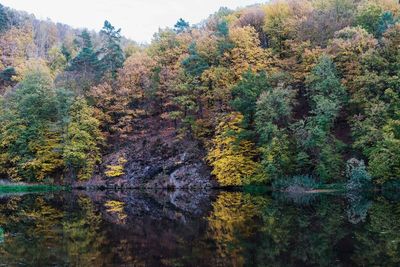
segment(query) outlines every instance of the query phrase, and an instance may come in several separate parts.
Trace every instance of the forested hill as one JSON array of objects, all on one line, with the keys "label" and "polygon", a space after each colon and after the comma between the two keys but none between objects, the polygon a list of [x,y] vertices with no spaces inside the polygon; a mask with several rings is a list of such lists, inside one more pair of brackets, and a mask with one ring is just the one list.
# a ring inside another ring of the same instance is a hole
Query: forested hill
[{"label": "forested hill", "polygon": [[94,178],[111,184],[115,181],[139,185],[143,183],[154,186],[211,185],[207,181],[198,183],[210,171],[220,185],[269,184],[284,184],[289,177],[314,183],[331,183],[350,180],[353,187],[371,180],[377,184],[398,180],[400,176],[400,6],[397,0],[282,0],[235,10],[223,8],[199,24],[193,26],[180,18],[173,27],[159,30],[149,45],[141,47],[121,37],[121,31],[106,21],[100,33],[90,33],[47,21],[40,21],[24,14],[0,6],[0,93],[0,174],[13,180],[56,182],[90,181]]}]

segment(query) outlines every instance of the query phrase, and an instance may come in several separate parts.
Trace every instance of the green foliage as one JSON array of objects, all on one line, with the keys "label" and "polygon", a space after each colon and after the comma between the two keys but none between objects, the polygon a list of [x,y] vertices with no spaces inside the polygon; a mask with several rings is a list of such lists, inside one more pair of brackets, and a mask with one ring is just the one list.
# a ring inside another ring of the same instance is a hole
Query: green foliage
[{"label": "green foliage", "polygon": [[[70,167],[71,151],[74,145],[84,153],[79,164],[90,166],[86,172],[89,176],[94,167],[94,163],[90,161],[94,150],[98,153],[95,156],[98,161],[99,151],[96,134],[99,134],[97,120],[92,117],[94,113],[88,113],[88,107],[81,103],[83,100],[74,100],[72,92],[66,90],[54,88],[49,73],[38,70],[27,74],[15,91],[10,91],[2,100],[0,119],[2,123],[2,132],[0,136],[0,172],[15,180],[34,181],[41,181],[52,178],[59,178],[67,166]],[[76,128],[80,129],[87,134],[79,136]]]},{"label": "green foliage", "polygon": [[356,21],[358,25],[362,27],[370,33],[373,34],[377,34],[379,25],[383,11],[382,7],[375,3],[371,3],[364,6],[364,7],[359,10],[356,16]]},{"label": "green foliage", "polygon": [[6,174],[11,178],[15,180],[27,179],[27,181],[42,180],[57,171],[62,167],[62,163],[60,151],[60,138],[61,132],[57,124],[57,118],[56,95],[51,79],[48,73],[38,71],[36,72],[28,73],[15,91],[7,94],[3,100],[0,119],[2,123],[2,132],[0,136],[1,149],[1,172]]},{"label": "green foliage", "polygon": [[70,121],[67,128],[65,144],[63,151],[63,158],[66,166],[71,175],[75,176],[80,180],[88,180],[92,175],[96,164],[100,162],[100,149],[98,145],[103,141],[101,133],[99,129],[100,122],[95,118],[93,116],[93,109],[87,104],[86,100],[82,98],[79,98],[74,101],[69,111]]},{"label": "green foliage", "polygon": [[190,26],[190,24],[186,21],[181,18],[175,23],[174,28],[175,32],[179,34],[180,33],[185,32]]},{"label": "green foliage", "polygon": [[291,150],[291,141],[286,129],[292,117],[292,106],[295,93],[293,90],[285,88],[275,87],[261,94],[257,102],[255,118],[255,127],[259,137],[260,150],[262,157],[261,161],[265,175],[268,180],[275,179],[292,172],[293,157],[293,153]]},{"label": "green foliage", "polygon": [[254,122],[254,118],[256,111],[256,104],[257,100],[261,93],[270,89],[271,87],[265,72],[262,72],[258,74],[248,71],[243,75],[243,79],[232,89],[232,93],[233,97],[232,105],[235,109],[243,114],[244,118],[243,124],[245,128],[251,127]]},{"label": "green foliage", "polygon": [[279,128],[283,128],[287,126],[292,116],[292,112],[293,102],[295,95],[295,91],[289,88],[284,88],[276,87],[262,93],[259,97],[257,101],[256,106],[255,121],[256,129],[260,137],[260,142],[265,143],[269,142],[272,138],[278,134]]},{"label": "green foliage", "polygon": [[348,180],[346,185],[347,189],[352,190],[360,190],[364,188],[368,185],[371,180],[371,176],[367,171],[366,167],[363,160],[358,160],[354,158],[350,158],[346,163],[346,177]]},{"label": "green foliage", "polygon": [[121,34],[120,36],[121,29],[116,29],[112,26],[110,22],[106,20],[102,29],[100,32],[103,36],[104,42],[103,46],[100,52],[101,56],[99,63],[101,67],[100,68],[102,73],[111,73],[112,77],[116,78],[117,70],[122,67],[125,60],[124,52],[121,48],[120,44],[121,40]]},{"label": "green foliage", "polygon": [[192,76],[196,76],[200,77],[204,71],[205,70],[209,68],[209,65],[206,59],[205,59],[200,55],[199,54],[196,48],[196,44],[192,43],[189,47],[189,56],[181,62],[184,69],[188,74]]},{"label": "green foliage", "polygon": [[[67,70],[72,71],[95,74],[97,74],[99,70],[99,61],[96,53],[93,46],[89,32],[87,30],[83,30],[79,37],[80,37],[81,41],[81,49],[75,58],[72,59],[69,66]],[[66,51],[63,52],[66,53]]]},{"label": "green foliage", "polygon": [[294,128],[298,143],[303,151],[300,152],[306,151],[315,167],[315,174],[324,181],[331,181],[340,177],[343,164],[341,157],[340,152],[342,146],[340,141],[336,139],[332,133],[335,121],[339,115],[339,112],[345,103],[345,90],[336,74],[336,70],[331,59],[323,55],[318,64],[313,69],[307,80],[308,86],[308,92],[311,102],[311,115],[304,121],[299,121],[294,124]]},{"label": "green foliage", "polygon": [[375,147],[373,148],[369,157],[369,170],[376,179],[374,180],[378,183],[383,184],[383,183],[397,178],[400,173],[400,120],[395,121],[391,120],[383,128],[383,139],[378,141]]},{"label": "green foliage", "polygon": [[303,192],[301,191],[314,190],[319,188],[323,185],[311,176],[307,175],[295,175],[297,176],[283,178],[281,179],[275,180],[272,185],[274,189],[284,191],[290,191],[297,192],[295,191]]},{"label": "green foliage", "polygon": [[9,19],[7,14],[3,5],[0,4],[0,33],[1,33],[8,29],[9,25]]},{"label": "green foliage", "polygon": [[358,25],[362,27],[370,33],[377,37],[381,38],[383,34],[388,28],[396,23],[396,20],[392,12],[388,10],[384,10],[381,6],[376,3],[369,3],[363,7],[359,10],[356,16],[356,21]]},{"label": "green foliage", "polygon": [[13,84],[13,77],[15,77],[17,73],[16,74],[15,68],[11,67],[8,67],[6,68],[0,72],[0,84],[5,85],[5,86]]}]

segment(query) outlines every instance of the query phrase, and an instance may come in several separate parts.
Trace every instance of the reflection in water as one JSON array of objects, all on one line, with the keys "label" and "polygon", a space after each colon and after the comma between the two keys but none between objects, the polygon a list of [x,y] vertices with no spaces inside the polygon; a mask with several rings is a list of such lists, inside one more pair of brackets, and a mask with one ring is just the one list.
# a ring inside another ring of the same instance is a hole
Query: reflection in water
[{"label": "reflection in water", "polygon": [[82,192],[11,196],[0,197],[0,266],[127,266],[263,266],[400,266],[400,202],[388,200],[381,196],[370,196],[350,195],[345,196],[319,195],[308,196],[275,194],[254,194],[239,192],[225,192],[155,191],[147,192],[132,191],[128,192]]}]

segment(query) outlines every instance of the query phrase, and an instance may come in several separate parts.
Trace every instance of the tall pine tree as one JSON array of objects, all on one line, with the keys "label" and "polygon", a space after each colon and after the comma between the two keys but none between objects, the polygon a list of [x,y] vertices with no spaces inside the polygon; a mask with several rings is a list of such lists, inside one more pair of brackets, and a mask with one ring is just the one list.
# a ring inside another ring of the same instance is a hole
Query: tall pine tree
[{"label": "tall pine tree", "polygon": [[98,58],[93,46],[89,32],[87,30],[83,30],[79,36],[81,40],[81,44],[82,48],[76,57],[72,59],[72,60],[68,69],[70,71],[74,71],[87,73],[90,72],[95,73],[98,71],[99,65]]},{"label": "tall pine tree", "polygon": [[116,29],[110,22],[106,20],[103,27],[101,31],[104,41],[103,46],[100,52],[102,56],[100,60],[101,70],[102,74],[105,75],[108,73],[110,73],[114,79],[117,73],[117,70],[122,67],[125,59],[123,51],[120,45],[121,37],[120,33],[121,29]]}]

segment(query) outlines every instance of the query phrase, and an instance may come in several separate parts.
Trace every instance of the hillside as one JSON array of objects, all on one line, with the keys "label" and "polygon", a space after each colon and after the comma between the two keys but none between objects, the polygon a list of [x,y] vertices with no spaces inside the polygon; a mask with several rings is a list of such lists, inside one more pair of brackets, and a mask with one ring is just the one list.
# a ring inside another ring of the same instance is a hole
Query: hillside
[{"label": "hillside", "polygon": [[250,184],[282,186],[288,183],[319,183],[328,184],[348,181],[349,186],[358,187],[370,180],[377,185],[398,180],[400,176],[400,6],[396,0],[281,0],[235,10],[222,8],[198,25],[191,25],[180,18],[172,28],[161,29],[146,47],[121,37],[121,30],[106,21],[100,33],[79,30],[49,21],[40,21],[29,15],[0,6],[0,174],[14,181],[64,183],[79,185],[142,187],[190,187],[237,186]]}]

